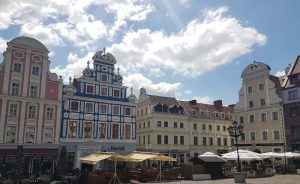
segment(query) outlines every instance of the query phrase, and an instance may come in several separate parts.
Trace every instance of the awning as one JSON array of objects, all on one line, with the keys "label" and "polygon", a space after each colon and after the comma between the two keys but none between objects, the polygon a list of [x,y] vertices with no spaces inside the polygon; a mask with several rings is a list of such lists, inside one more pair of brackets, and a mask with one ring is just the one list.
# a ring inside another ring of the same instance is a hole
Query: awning
[{"label": "awning", "polygon": [[116,155],[112,155],[109,159],[113,161],[124,162],[141,162],[144,160],[141,160],[129,157],[130,156]]},{"label": "awning", "polygon": [[149,160],[153,160],[166,161],[177,161],[177,159],[175,158],[163,155],[157,155],[151,158],[149,158]]},{"label": "awning", "polygon": [[131,158],[143,161],[147,159],[153,158],[154,157],[158,155],[156,154],[150,153],[144,152],[146,153],[140,152],[135,152],[133,153],[132,153],[128,155],[127,156]]},{"label": "awning", "polygon": [[204,154],[198,156],[198,158],[205,162],[225,162],[225,160],[211,152],[207,152],[203,153]]},{"label": "awning", "polygon": [[98,153],[96,154],[91,154],[86,156],[79,159],[81,163],[91,164],[95,164],[99,161],[109,158],[114,154],[112,153]]}]

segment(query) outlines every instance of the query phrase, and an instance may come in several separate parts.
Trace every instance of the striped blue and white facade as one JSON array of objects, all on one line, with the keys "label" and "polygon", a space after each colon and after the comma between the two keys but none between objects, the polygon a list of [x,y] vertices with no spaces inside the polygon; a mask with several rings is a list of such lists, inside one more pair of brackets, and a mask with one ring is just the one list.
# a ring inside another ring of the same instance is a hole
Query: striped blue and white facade
[{"label": "striped blue and white facade", "polygon": [[115,70],[116,59],[109,53],[105,53],[104,49],[95,53],[93,57],[93,68],[90,68],[89,61],[86,69],[84,69],[83,74],[80,78],[70,79],[70,84],[65,86],[63,90],[62,118],[61,131],[61,144],[66,146],[68,152],[74,152],[74,167],[80,168],[79,158],[88,154],[103,151],[113,151],[122,154],[126,154],[135,150],[136,136],[136,98],[132,93],[127,97],[127,87],[122,84],[123,77],[119,74],[119,69]]}]

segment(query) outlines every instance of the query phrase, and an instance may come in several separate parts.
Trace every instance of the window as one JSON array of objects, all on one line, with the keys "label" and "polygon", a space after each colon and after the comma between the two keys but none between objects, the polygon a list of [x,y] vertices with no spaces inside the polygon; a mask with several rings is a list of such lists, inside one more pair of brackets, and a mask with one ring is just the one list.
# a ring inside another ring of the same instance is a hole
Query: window
[{"label": "window", "polygon": [[71,110],[74,111],[78,111],[79,109],[79,102],[75,101],[72,101],[71,104]]},{"label": "window", "polygon": [[178,136],[174,136],[174,144],[178,144]]},{"label": "window", "polygon": [[37,97],[38,91],[38,86],[36,85],[31,85],[30,90],[30,97]]},{"label": "window", "polygon": [[184,126],[183,122],[180,122],[180,128],[184,128]]},{"label": "window", "polygon": [[280,136],[279,131],[273,131],[274,140],[279,140],[280,138]]},{"label": "window", "polygon": [[157,127],[161,127],[161,121],[157,121]]},{"label": "window", "polygon": [[254,121],[254,115],[249,115],[249,121],[250,123],[254,123],[255,119]]},{"label": "window", "polygon": [[86,89],[86,93],[89,94],[93,94],[94,92],[94,85],[87,85]]},{"label": "window", "polygon": [[92,138],[92,122],[85,122],[84,127],[84,138]]},{"label": "window", "polygon": [[251,95],[252,93],[252,86],[248,86],[248,94]]},{"label": "window", "polygon": [[294,117],[298,115],[298,107],[290,107],[289,110],[291,118],[292,117]]},{"label": "window", "polygon": [[253,108],[254,104],[253,106],[253,101],[249,101],[249,107],[252,108]]},{"label": "window", "polygon": [[125,114],[126,116],[130,116],[131,114],[131,107],[126,106],[125,109]]},{"label": "window", "polygon": [[39,75],[39,67],[35,66],[33,66],[32,69],[32,75]]},{"label": "window", "polygon": [[299,82],[298,75],[299,74],[294,74],[296,75],[292,75],[290,78],[290,84],[297,84]]},{"label": "window", "polygon": [[138,137],[138,141],[139,143],[137,144],[141,145],[141,136]]},{"label": "window", "polygon": [[211,137],[209,137],[209,145],[213,145],[213,138]]},{"label": "window", "polygon": [[206,124],[202,124],[202,130],[206,130]]},{"label": "window", "polygon": [[250,132],[250,140],[255,140],[256,139],[255,132]]},{"label": "window", "polygon": [[217,138],[217,145],[220,146],[221,146],[221,138]]},{"label": "window", "polygon": [[36,118],[36,106],[29,106],[28,111],[28,118]]},{"label": "window", "polygon": [[278,112],[272,112],[272,116],[273,120],[278,120]]},{"label": "window", "polygon": [[46,143],[50,143],[51,145],[52,141],[53,129],[52,127],[46,127],[44,131],[44,136],[45,140],[43,141]]},{"label": "window", "polygon": [[150,135],[147,136],[148,144],[150,144]]},{"label": "window", "polygon": [[84,110],[88,113],[93,113],[94,111],[94,107],[93,109],[94,105],[92,102],[86,102],[86,110]]},{"label": "window", "polygon": [[289,98],[289,100],[293,100],[297,99],[297,90],[293,90],[288,92]]},{"label": "window", "polygon": [[198,137],[196,136],[194,136],[194,145],[198,145]]},{"label": "window", "polygon": [[168,136],[166,134],[164,137],[164,144],[168,144]]},{"label": "window", "polygon": [[131,135],[131,125],[129,124],[125,124],[125,139],[130,139]]},{"label": "window", "polygon": [[106,138],[106,123],[100,123],[99,126],[99,138],[100,138],[103,139],[101,138]]},{"label": "window", "polygon": [[108,75],[106,74],[101,74],[101,82],[106,83],[108,82]]},{"label": "window", "polygon": [[207,141],[206,137],[203,137],[202,139],[202,143],[203,145],[207,145]]},{"label": "window", "polygon": [[168,127],[168,122],[164,122],[164,127]]},{"label": "window", "polygon": [[223,146],[227,146],[227,138],[223,138]]},{"label": "window", "polygon": [[100,87],[100,95],[103,96],[108,96],[108,88],[106,87]]},{"label": "window", "polygon": [[120,98],[120,90],[118,89],[114,89],[113,92],[113,96],[116,98]]},{"label": "window", "polygon": [[113,105],[112,108],[113,111],[112,112],[113,115],[119,115],[120,113],[120,107],[115,105]]},{"label": "window", "polygon": [[162,143],[161,140],[161,135],[157,135],[157,144],[161,144]]},{"label": "window", "polygon": [[207,117],[210,117],[210,112],[207,112]]},{"label": "window", "polygon": [[226,131],[226,126],[223,126],[223,131]]},{"label": "window", "polygon": [[112,137],[114,139],[118,139],[119,137],[119,124],[113,124],[113,128]]},{"label": "window", "polygon": [[221,115],[223,120],[224,118],[225,120],[225,114],[222,113]]},{"label": "window", "polygon": [[174,122],[174,128],[177,128],[177,122]]},{"label": "window", "polygon": [[184,143],[184,136],[180,136],[180,144],[183,145]]},{"label": "window", "polygon": [[148,121],[148,126],[146,127],[150,127],[150,121]]},{"label": "window", "polygon": [[245,139],[245,133],[242,133],[241,136],[241,140],[244,141]]},{"label": "window", "polygon": [[209,125],[209,130],[212,130],[212,125]]},{"label": "window", "polygon": [[143,124],[143,128],[145,128],[145,121]]},{"label": "window", "polygon": [[263,84],[259,84],[259,91],[263,91],[264,89],[264,84],[262,83]]},{"label": "window", "polygon": [[266,113],[261,113],[261,121],[264,122],[266,121]]},{"label": "window", "polygon": [[54,116],[54,108],[52,107],[47,107],[46,112],[46,118],[49,119],[55,119],[53,118]]},{"label": "window", "polygon": [[146,144],[145,140],[145,136],[143,136],[143,144],[145,145]]},{"label": "window", "polygon": [[220,127],[221,126],[217,125],[217,131],[220,131]]},{"label": "window", "polygon": [[244,123],[244,117],[242,116],[240,116],[239,119],[240,120],[239,123]]},{"label": "window", "polygon": [[18,83],[12,83],[12,88],[11,95],[18,96],[19,96],[19,92],[20,84]]},{"label": "window", "polygon": [[25,142],[28,143],[34,143],[35,135],[35,127],[26,127],[25,132]]},{"label": "window", "polygon": [[267,131],[263,131],[262,134],[262,140],[268,140],[268,132]]},{"label": "window", "polygon": [[16,117],[17,116],[18,104],[10,104],[9,112],[9,116],[14,117]]},{"label": "window", "polygon": [[21,72],[22,64],[20,63],[14,63],[13,71],[16,72]]},{"label": "window", "polygon": [[107,112],[107,105],[105,104],[100,104],[100,109],[99,107],[100,111],[101,114],[106,114]]},{"label": "window", "polygon": [[261,106],[265,106],[265,99],[260,99],[260,104]]},{"label": "window", "polygon": [[13,143],[15,143],[16,130],[16,126],[7,126],[6,133],[6,142]]},{"label": "window", "polygon": [[193,125],[193,129],[197,130],[195,129],[197,129],[197,124],[195,122]]},{"label": "window", "polygon": [[75,121],[70,121],[69,124],[69,138],[76,138],[77,136],[77,122]]}]

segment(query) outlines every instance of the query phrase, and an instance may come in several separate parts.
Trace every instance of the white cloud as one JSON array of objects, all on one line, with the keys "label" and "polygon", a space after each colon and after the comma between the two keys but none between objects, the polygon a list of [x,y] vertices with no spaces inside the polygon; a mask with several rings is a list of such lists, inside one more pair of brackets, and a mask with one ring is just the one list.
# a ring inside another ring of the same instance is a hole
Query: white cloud
[{"label": "white cloud", "polygon": [[192,94],[192,91],[190,90],[185,90],[185,94]]},{"label": "white cloud", "polygon": [[152,77],[160,77],[165,76],[165,73],[163,71],[162,72],[160,68],[150,68],[149,71],[149,75]]},{"label": "white cloud", "polygon": [[118,58],[122,58],[121,64],[126,63],[136,64],[140,67],[161,68],[173,70],[173,73],[192,77],[198,76],[206,72],[213,70],[219,66],[233,62],[237,58],[250,52],[255,45],[264,45],[266,41],[266,36],[257,32],[254,28],[248,27],[244,27],[239,23],[237,19],[223,15],[227,11],[227,7],[222,7],[215,10],[207,10],[203,20],[194,19],[183,29],[177,33],[168,35],[163,31],[152,31],[148,29],[140,29],[136,31],[131,31],[126,34],[120,43],[113,44],[110,50]]},{"label": "white cloud", "polygon": [[284,70],[282,71],[277,71],[275,75],[275,76],[280,77],[281,76],[285,76],[285,71]]},{"label": "white cloud", "polygon": [[[86,0],[82,1],[76,0],[46,0],[42,1],[38,0],[29,0],[23,1],[0,1],[0,7],[2,8],[0,16],[0,30],[8,29],[12,25],[21,25],[20,35],[26,35],[34,37],[38,39],[46,45],[63,45],[65,39],[66,40],[73,42],[75,46],[87,49],[91,48],[102,38],[109,35],[112,38],[123,26],[127,26],[127,21],[140,21],[145,19],[150,12],[154,10],[154,6],[141,0],[108,1],[104,0]],[[113,22],[108,24],[104,23],[101,16],[103,12],[113,17]],[[94,7],[98,11],[91,11]]]},{"label": "white cloud", "polygon": [[198,103],[212,104],[213,100],[212,101],[211,97],[207,96],[202,97],[198,96],[194,97],[192,98],[196,100],[197,100]]},{"label": "white cloud", "polygon": [[0,37],[0,53],[2,53],[6,50],[7,44],[6,45],[7,42],[8,41]]},{"label": "white cloud", "polygon": [[135,94],[139,94],[137,91],[142,87],[146,89],[148,94],[163,96],[165,96],[174,97],[177,90],[179,90],[182,85],[181,83],[169,83],[165,82],[153,83],[152,81],[141,74],[140,73],[137,73],[124,77],[124,81],[123,82],[126,86],[134,88]]}]

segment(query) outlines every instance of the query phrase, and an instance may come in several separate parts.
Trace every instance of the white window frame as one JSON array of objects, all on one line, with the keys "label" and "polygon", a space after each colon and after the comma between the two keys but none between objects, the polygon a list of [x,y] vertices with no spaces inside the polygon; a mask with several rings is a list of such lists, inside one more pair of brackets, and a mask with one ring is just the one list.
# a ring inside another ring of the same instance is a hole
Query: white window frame
[{"label": "white window frame", "polygon": [[[273,139],[276,140],[280,140],[280,131],[278,130],[273,130]],[[278,139],[276,139],[275,134],[275,132],[278,132]]]},{"label": "white window frame", "polygon": [[[116,98],[120,98],[121,96],[121,89],[118,89],[114,88],[113,91],[113,97]],[[119,95],[117,95],[119,96],[115,95],[115,91],[118,91],[119,93]]]},{"label": "white window frame", "polygon": [[[100,86],[100,96],[108,96],[109,91],[108,93],[108,87]],[[102,93],[102,89],[106,89],[106,94],[104,94]]]},{"label": "white window frame", "polygon": [[[272,116],[272,120],[275,121],[279,120],[279,115],[278,111],[272,111]],[[274,114],[273,113],[277,113],[277,119],[274,119]]]},{"label": "white window frame", "polygon": [[[132,114],[132,108],[128,106],[125,106],[124,109],[124,115],[127,116],[131,116]],[[129,110],[129,115],[127,112],[128,108]]]},{"label": "white window frame", "polygon": [[[47,106],[46,109],[46,119],[51,120],[55,119],[54,118],[55,110],[53,106]],[[51,109],[53,110],[48,110]]]},{"label": "white window frame", "polygon": [[[13,81],[11,85],[11,95],[15,96],[19,96],[20,94],[20,82],[18,81]],[[19,85],[17,87],[15,86],[14,85],[14,84]]]},{"label": "white window frame", "polygon": [[29,104],[28,106],[28,110],[27,117],[30,119],[35,119],[37,116],[37,106],[32,104]]},{"label": "white window frame", "polygon": [[[249,134],[249,139],[250,141],[256,141],[256,136],[256,132],[254,131],[250,131]],[[254,133],[254,137],[255,139],[253,140],[252,139],[252,133]]]},{"label": "white window frame", "polygon": [[[13,72],[16,72],[21,73],[22,71],[22,65],[23,67],[22,63],[18,62],[14,62],[13,68]],[[15,66],[17,65],[21,66],[19,68]]]},{"label": "white window frame", "polygon": [[[253,86],[251,85],[252,86],[247,86],[247,93],[250,97],[253,93]],[[248,89],[251,89],[251,92],[249,92],[250,90]]]},{"label": "white window frame", "polygon": [[[254,123],[255,121],[255,115],[254,114],[250,114],[249,116],[248,122],[250,123]],[[251,122],[251,118],[250,117],[253,116],[253,122]]]},{"label": "white window frame", "polygon": [[[52,144],[53,142],[53,133],[54,133],[53,129],[54,131],[53,127],[45,127],[44,130],[44,143],[48,144]],[[52,131],[49,131],[50,130]]]},{"label": "white window frame", "polygon": [[[267,121],[267,114],[268,113],[264,112],[260,114],[260,121],[263,122],[268,122]],[[263,121],[263,117],[262,119],[263,116],[261,115],[265,114],[265,120]]]},{"label": "white window frame", "polygon": [[[118,105],[112,105],[112,115],[120,115],[120,106]],[[118,108],[118,113],[115,112],[116,109],[114,108]]]},{"label": "white window frame", "polygon": [[40,74],[40,67],[35,65],[33,65],[31,69],[31,75],[34,76],[39,76]]},{"label": "white window frame", "polygon": [[39,88],[38,84],[34,83],[30,85],[30,92],[29,96],[33,98],[37,98],[39,93]]},{"label": "white window frame", "polygon": [[[94,103],[92,102],[85,102],[85,112],[88,113],[93,113],[94,111]],[[88,107],[86,106],[91,105],[92,108],[91,111],[88,111]]]},{"label": "white window frame", "polygon": [[[9,112],[8,113],[10,114],[7,114],[11,117],[17,117],[18,115],[18,103],[10,103],[9,106]],[[13,113],[12,115],[12,111],[13,109]],[[11,107],[14,106],[16,107]]]},{"label": "white window frame", "polygon": [[[92,84],[87,84],[86,87],[86,94],[94,94],[95,92],[95,86]],[[93,91],[92,92],[88,92],[88,87],[92,87],[93,89]]]},{"label": "white window frame", "polygon": [[[260,83],[258,86],[258,90],[260,91],[264,91],[265,89],[265,87],[264,83]],[[261,84],[263,88],[261,90]]]},{"label": "white window frame", "polygon": [[[70,102],[70,111],[73,111],[78,112],[80,109],[80,101],[72,100]],[[78,109],[76,110],[72,109],[72,104],[73,102],[78,103]]]},{"label": "white window frame", "polygon": [[[102,72],[101,77],[101,82],[104,83],[108,83],[109,78],[108,80],[108,74],[103,74]],[[106,80],[105,81],[103,76],[106,76]]]},{"label": "white window frame", "polygon": [[[268,131],[264,130],[265,131],[261,131],[261,140],[266,141],[268,140]],[[264,139],[264,133],[266,133],[266,139]]]},{"label": "white window frame", "polygon": [[[34,126],[28,126],[26,127],[25,128],[25,143],[27,143],[31,144],[35,143],[36,135],[36,127]],[[33,136],[32,138],[30,137],[32,134]],[[30,130],[32,131],[29,131]]]},{"label": "white window frame", "polygon": [[[5,135],[5,142],[10,143],[15,143],[16,141],[17,128],[16,125],[7,125]],[[12,131],[14,128],[14,132]]]},{"label": "white window frame", "polygon": [[[99,104],[99,113],[102,114],[107,114],[107,104]],[[105,107],[104,110],[105,108],[105,112],[101,111],[104,109],[101,107]]]}]

